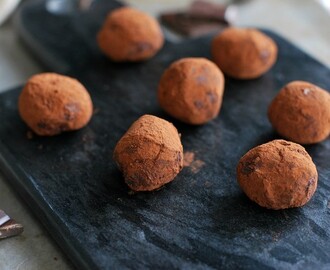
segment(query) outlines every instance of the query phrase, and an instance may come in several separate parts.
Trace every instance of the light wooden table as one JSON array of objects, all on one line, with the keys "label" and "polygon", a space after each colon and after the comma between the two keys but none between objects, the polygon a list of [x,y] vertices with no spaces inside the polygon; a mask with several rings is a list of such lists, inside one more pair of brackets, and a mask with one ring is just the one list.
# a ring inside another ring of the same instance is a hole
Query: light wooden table
[{"label": "light wooden table", "polygon": [[[316,58],[321,62],[330,67],[330,16],[313,0],[252,0],[238,7],[239,16],[236,24],[242,26],[253,26],[269,28],[279,33]],[[7,270],[18,269],[25,270],[51,270],[59,269],[64,270],[73,268],[65,256],[45,230],[35,218],[28,207],[16,194],[0,173],[0,208],[5,210],[8,214],[24,224],[25,232],[18,237],[0,241],[0,270]],[[18,41],[10,22],[0,27],[0,91],[23,84],[30,75],[43,71],[29,55]],[[190,0],[134,0],[126,0],[130,4],[155,15],[164,10],[169,10],[177,8],[183,8],[189,4]]]}]

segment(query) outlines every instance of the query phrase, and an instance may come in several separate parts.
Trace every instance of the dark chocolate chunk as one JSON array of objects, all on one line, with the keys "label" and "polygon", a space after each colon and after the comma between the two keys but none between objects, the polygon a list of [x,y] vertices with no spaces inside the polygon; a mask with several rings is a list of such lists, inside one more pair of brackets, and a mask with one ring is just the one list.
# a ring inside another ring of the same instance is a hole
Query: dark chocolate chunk
[{"label": "dark chocolate chunk", "polygon": [[192,3],[187,12],[190,16],[196,19],[215,20],[213,21],[225,22],[226,24],[225,12],[226,14],[227,7],[223,5],[217,4],[210,2],[201,0],[197,0]]},{"label": "dark chocolate chunk", "polygon": [[227,6],[216,4],[202,0],[198,0],[193,2],[187,11],[175,12],[171,12],[163,13],[160,18],[162,23],[169,28],[174,31],[185,36],[194,37],[200,36],[211,33],[218,32],[229,25],[229,23],[226,19]]},{"label": "dark chocolate chunk", "polygon": [[182,35],[191,37],[195,37],[200,36],[214,32],[219,32],[229,25],[223,22],[219,22],[210,20],[201,19],[197,19],[191,16],[187,13],[181,12],[175,13],[165,13],[161,15],[161,22],[166,26],[172,30]]},{"label": "dark chocolate chunk", "polygon": [[0,226],[0,239],[2,239],[18,235],[22,233],[24,229],[22,225],[13,220],[10,220]]}]

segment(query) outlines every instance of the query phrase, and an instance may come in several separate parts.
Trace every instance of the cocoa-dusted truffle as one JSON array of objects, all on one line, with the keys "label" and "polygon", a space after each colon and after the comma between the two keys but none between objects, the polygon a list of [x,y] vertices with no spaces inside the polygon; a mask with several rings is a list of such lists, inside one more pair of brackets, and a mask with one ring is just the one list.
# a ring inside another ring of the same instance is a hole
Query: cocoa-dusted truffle
[{"label": "cocoa-dusted truffle", "polygon": [[99,32],[97,38],[100,49],[109,57],[114,61],[139,61],[148,59],[155,55],[161,48],[163,46],[164,40],[162,32],[158,22],[152,17],[145,13],[129,7],[122,7],[111,12],[106,19],[101,30]]},{"label": "cocoa-dusted truffle", "polygon": [[214,118],[218,115],[222,102],[224,87],[224,77],[222,73],[216,65],[210,61],[204,58],[184,58],[171,64],[169,68],[164,73],[161,78],[158,89],[158,99],[161,107],[170,115],[184,122],[197,125],[206,123]]},{"label": "cocoa-dusted truffle", "polygon": [[37,134],[41,136],[52,136],[67,131],[77,130],[85,126],[91,118],[93,110],[92,102],[89,94],[83,85],[75,79],[65,76],[53,73],[44,73],[33,76],[29,79],[20,95],[18,104],[20,116],[27,125]]},{"label": "cocoa-dusted truffle", "polygon": [[298,143],[305,144],[310,144],[319,142],[326,139],[330,133],[330,94],[326,91],[310,83],[302,81],[295,81],[288,84],[281,89],[270,105],[268,111],[268,117],[274,128],[281,136]]},{"label": "cocoa-dusted truffle", "polygon": [[315,166],[311,158],[302,146],[295,143],[282,140],[275,140],[256,147],[247,152],[240,160],[237,169],[237,177],[239,185],[248,197],[253,201],[264,207],[272,209],[282,209],[302,206],[310,200],[316,190],[318,178],[318,174]]},{"label": "cocoa-dusted truffle", "polygon": [[151,191],[159,188],[165,184],[173,180],[183,167],[183,149],[177,129],[169,122],[160,118],[150,115],[144,115],[134,122],[117,144],[114,151],[114,159],[123,173],[127,185],[134,191]]},{"label": "cocoa-dusted truffle", "polygon": [[239,79],[251,79],[259,77],[270,69],[276,61],[277,57],[277,47],[274,41],[270,37],[255,29],[228,28],[213,39],[211,51],[214,61],[227,76]]}]

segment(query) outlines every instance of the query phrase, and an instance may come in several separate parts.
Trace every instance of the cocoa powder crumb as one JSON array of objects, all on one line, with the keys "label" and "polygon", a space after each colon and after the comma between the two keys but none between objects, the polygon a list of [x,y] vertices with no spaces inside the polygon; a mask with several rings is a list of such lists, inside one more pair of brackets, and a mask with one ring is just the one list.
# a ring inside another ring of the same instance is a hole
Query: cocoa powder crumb
[{"label": "cocoa powder crumb", "polygon": [[184,161],[183,166],[189,168],[191,172],[195,173],[195,174],[199,172],[201,168],[205,165],[205,162],[201,160],[195,160],[195,153],[187,151],[187,152],[184,153]]},{"label": "cocoa powder crumb", "polygon": [[184,155],[184,159],[183,166],[185,167],[189,167],[194,160],[195,154],[192,152],[185,152]]},{"label": "cocoa powder crumb", "polygon": [[190,168],[192,172],[196,174],[197,173],[199,172],[201,168],[205,165],[205,162],[201,160],[196,160],[191,164]]}]

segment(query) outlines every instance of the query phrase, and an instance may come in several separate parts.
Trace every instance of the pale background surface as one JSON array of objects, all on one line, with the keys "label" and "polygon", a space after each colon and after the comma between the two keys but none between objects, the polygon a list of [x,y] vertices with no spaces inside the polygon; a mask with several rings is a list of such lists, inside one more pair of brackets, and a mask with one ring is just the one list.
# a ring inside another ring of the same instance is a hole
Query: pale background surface
[{"label": "pale background surface", "polygon": [[[239,15],[236,25],[263,27],[271,29],[279,33],[313,56],[321,62],[330,67],[330,15],[318,5],[316,1],[310,0],[253,0],[238,6]],[[65,256],[32,213],[28,207],[16,194],[0,173],[0,208],[4,210],[11,216],[23,224],[26,229],[22,236],[0,241],[0,270],[6,270],[19,269],[32,270],[74,269]],[[40,67],[17,40],[17,38],[10,21],[0,27],[0,92],[24,83],[31,75],[43,71]],[[156,15],[163,10],[169,10],[177,7],[181,8],[187,6],[192,0],[127,0],[126,2],[150,13]]]}]

